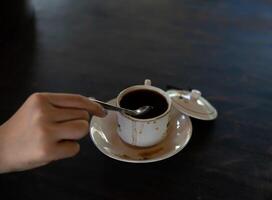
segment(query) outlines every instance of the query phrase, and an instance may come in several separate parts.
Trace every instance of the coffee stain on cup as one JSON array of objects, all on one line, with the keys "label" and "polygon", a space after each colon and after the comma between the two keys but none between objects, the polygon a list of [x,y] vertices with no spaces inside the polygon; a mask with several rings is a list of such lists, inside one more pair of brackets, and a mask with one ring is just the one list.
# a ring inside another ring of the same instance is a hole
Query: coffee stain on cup
[{"label": "coffee stain on cup", "polygon": [[138,133],[141,134],[142,134],[144,127],[145,124],[140,124],[140,127]]},{"label": "coffee stain on cup", "polygon": [[121,127],[119,123],[117,125],[118,132],[121,132]]},{"label": "coffee stain on cup", "polygon": [[137,135],[136,122],[134,121],[132,121],[132,144],[135,145],[137,144]]}]

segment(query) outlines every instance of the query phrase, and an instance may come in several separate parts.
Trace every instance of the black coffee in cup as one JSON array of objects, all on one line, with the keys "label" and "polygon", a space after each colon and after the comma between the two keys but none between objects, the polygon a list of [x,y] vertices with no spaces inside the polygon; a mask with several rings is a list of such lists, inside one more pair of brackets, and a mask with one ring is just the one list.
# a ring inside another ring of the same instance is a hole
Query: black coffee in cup
[{"label": "black coffee in cup", "polygon": [[145,89],[141,89],[133,91],[132,91],[128,93],[123,96],[120,102],[121,107],[133,110],[137,109],[143,106],[152,106],[151,110],[143,114],[136,117],[134,118],[144,119],[153,118],[158,116],[164,113],[168,108],[168,103],[165,97],[159,93],[151,90]]}]

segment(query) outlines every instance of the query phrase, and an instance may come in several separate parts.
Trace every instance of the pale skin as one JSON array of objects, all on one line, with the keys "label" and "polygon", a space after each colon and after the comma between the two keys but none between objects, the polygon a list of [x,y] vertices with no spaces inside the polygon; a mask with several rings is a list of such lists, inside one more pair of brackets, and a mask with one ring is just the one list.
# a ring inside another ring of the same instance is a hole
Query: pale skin
[{"label": "pale skin", "polygon": [[0,173],[3,173],[26,170],[42,166],[54,161],[75,156],[80,151],[80,147],[78,140],[84,137],[89,132],[89,125],[90,115],[94,115],[100,117],[105,117],[107,113],[100,105],[91,101],[87,98],[79,95],[46,93],[35,93],[29,97],[16,113],[6,122],[0,126]]}]

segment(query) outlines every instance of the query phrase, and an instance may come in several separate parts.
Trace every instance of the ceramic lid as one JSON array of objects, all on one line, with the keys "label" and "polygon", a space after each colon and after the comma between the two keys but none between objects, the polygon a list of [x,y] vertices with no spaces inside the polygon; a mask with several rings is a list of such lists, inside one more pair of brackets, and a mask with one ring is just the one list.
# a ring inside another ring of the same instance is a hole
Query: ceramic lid
[{"label": "ceramic lid", "polygon": [[201,96],[201,92],[197,90],[188,91],[184,90],[168,90],[167,93],[172,99],[173,105],[176,109],[185,114],[194,118],[200,119],[203,120],[212,120],[216,118],[217,116],[217,112],[215,108],[204,98]]}]

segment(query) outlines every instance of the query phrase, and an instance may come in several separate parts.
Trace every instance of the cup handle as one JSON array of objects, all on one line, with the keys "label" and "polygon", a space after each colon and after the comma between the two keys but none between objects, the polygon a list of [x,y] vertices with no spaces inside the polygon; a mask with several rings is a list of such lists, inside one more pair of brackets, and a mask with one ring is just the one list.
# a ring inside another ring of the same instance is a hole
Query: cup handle
[{"label": "cup handle", "polygon": [[144,82],[144,85],[149,86],[151,86],[151,80],[150,79],[146,79]]}]

